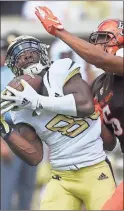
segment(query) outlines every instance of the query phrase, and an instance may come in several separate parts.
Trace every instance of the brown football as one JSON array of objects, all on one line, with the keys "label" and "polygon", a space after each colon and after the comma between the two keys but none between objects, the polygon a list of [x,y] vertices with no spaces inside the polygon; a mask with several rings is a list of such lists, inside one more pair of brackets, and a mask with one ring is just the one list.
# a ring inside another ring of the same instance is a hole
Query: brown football
[{"label": "brown football", "polygon": [[14,88],[19,91],[23,91],[23,87],[20,82],[20,79],[22,79],[26,81],[26,82],[32,86],[32,88],[34,88],[36,92],[40,94],[42,83],[42,77],[37,75],[34,76],[26,74],[15,78],[10,82],[9,82],[8,86],[12,87],[13,88]]}]

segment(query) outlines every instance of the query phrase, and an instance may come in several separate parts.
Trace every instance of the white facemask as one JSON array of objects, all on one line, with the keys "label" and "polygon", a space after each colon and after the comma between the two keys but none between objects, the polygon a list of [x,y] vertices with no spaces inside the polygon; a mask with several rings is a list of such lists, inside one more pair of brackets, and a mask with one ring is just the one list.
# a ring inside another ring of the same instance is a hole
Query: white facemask
[{"label": "white facemask", "polygon": [[23,73],[24,74],[30,74],[37,75],[41,73],[43,69],[44,69],[49,66],[48,65],[48,64],[43,66],[40,62],[32,65],[31,65],[24,69],[22,67]]}]

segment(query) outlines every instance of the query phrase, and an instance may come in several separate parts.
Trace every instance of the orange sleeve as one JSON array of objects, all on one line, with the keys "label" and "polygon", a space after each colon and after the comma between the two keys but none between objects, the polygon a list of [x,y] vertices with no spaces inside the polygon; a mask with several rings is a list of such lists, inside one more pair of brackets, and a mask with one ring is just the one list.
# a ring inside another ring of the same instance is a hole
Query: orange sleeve
[{"label": "orange sleeve", "polygon": [[99,112],[98,111],[100,112],[100,116],[102,123],[103,121],[103,112],[101,107],[97,100],[94,98],[95,112]]}]

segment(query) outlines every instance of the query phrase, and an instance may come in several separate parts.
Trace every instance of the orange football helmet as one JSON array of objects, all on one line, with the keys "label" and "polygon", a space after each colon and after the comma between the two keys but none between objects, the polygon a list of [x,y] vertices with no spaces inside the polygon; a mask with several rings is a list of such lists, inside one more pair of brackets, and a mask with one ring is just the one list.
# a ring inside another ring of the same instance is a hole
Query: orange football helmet
[{"label": "orange football helmet", "polygon": [[92,33],[91,34],[89,38],[89,42],[95,45],[102,44],[104,45],[104,51],[106,51],[108,53],[115,54],[117,50],[121,47],[123,47],[124,43],[124,27],[123,29],[124,22],[120,20],[114,19],[110,19],[103,21],[98,27],[96,31]]}]

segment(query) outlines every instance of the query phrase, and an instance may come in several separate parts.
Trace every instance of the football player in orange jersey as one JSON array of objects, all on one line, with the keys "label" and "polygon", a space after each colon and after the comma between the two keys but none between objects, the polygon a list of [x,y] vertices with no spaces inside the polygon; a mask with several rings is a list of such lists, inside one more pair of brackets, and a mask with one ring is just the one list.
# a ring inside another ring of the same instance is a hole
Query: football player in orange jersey
[{"label": "football player in orange jersey", "polygon": [[[103,110],[103,117],[106,124],[113,132],[118,138],[121,146],[122,152],[124,152],[124,91],[123,93],[124,87],[124,79],[123,56],[124,36],[123,21],[114,19],[111,19],[104,21],[99,25],[97,30],[90,35],[89,43],[77,37],[66,31],[60,21],[54,15],[50,9],[46,7],[37,7],[35,13],[48,33],[57,37],[64,41],[67,44],[81,57],[87,62],[94,65],[98,68],[100,68],[106,72],[99,76],[94,82],[92,87],[94,95],[99,102]],[[105,205],[102,210],[123,209],[123,181],[116,190],[115,194],[112,197]],[[110,143],[111,145],[114,143]]]}]

